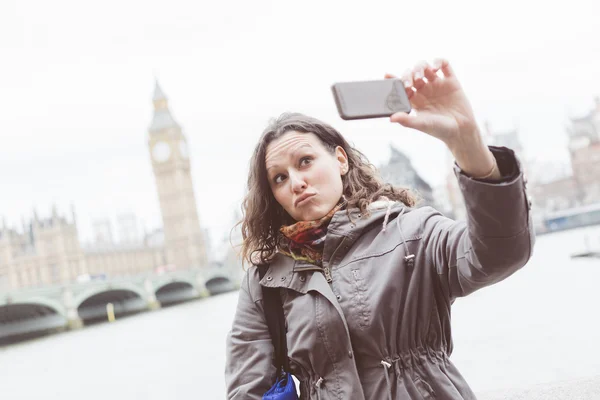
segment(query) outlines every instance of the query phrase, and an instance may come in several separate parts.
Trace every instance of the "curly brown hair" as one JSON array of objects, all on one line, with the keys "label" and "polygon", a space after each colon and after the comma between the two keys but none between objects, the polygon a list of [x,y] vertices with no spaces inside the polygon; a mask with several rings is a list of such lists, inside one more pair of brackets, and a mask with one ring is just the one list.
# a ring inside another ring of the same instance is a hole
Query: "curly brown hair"
[{"label": "curly brown hair", "polygon": [[243,218],[235,226],[241,225],[242,238],[241,251],[242,260],[251,264],[261,264],[268,263],[276,253],[282,239],[279,230],[281,226],[291,224],[295,222],[274,198],[269,184],[265,162],[266,150],[270,143],[290,131],[315,134],[330,153],[334,154],[337,146],[343,147],[348,157],[349,172],[342,176],[343,194],[347,200],[347,210],[357,206],[363,215],[369,216],[368,205],[381,197],[401,202],[408,206],[414,206],[417,201],[416,195],[408,189],[395,187],[382,181],[377,170],[360,151],[351,146],[335,128],[315,118],[296,113],[285,113],[270,123],[264,131],[257,145],[250,161],[246,195],[242,204]]}]

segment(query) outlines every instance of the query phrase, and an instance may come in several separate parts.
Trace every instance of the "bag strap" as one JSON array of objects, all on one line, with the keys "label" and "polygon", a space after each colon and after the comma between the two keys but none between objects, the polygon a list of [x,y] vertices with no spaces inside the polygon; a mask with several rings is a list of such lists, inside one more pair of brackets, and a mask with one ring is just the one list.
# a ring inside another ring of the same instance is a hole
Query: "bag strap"
[{"label": "bag strap", "polygon": [[[290,372],[287,347],[286,332],[287,332],[279,288],[270,288],[262,286],[263,300],[263,304],[266,321],[271,338],[272,343],[274,347],[274,364],[277,369],[278,375],[286,372]],[[269,264],[262,264],[257,266],[259,273],[259,278],[262,279],[269,268]]]}]

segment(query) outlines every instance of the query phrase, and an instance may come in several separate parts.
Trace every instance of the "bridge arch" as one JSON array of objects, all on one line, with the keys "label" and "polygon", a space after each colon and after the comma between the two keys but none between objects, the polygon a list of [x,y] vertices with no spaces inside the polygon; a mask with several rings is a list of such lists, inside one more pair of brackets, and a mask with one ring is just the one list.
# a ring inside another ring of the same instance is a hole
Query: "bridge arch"
[{"label": "bridge arch", "polygon": [[230,291],[235,289],[234,283],[227,277],[223,275],[217,275],[213,276],[205,282],[205,286],[209,293],[213,295]]},{"label": "bridge arch", "polygon": [[18,300],[7,303],[0,305],[0,307],[14,305],[26,305],[24,304],[33,305],[38,305],[43,306],[48,308],[57,314],[66,317],[66,309],[62,303],[56,300],[50,298],[40,297],[36,296],[26,300]]},{"label": "bridge arch", "polygon": [[196,287],[196,283],[193,279],[185,278],[175,278],[169,281],[163,282],[155,289],[155,296],[158,302],[162,305],[174,304],[199,297],[199,293]]},{"label": "bridge arch", "polygon": [[156,285],[155,289],[155,293],[158,292],[162,289],[171,285],[176,284],[185,284],[190,286],[191,287],[195,288],[197,283],[192,279],[190,278],[179,277],[164,281],[163,281]]},{"label": "bridge arch", "polygon": [[143,290],[134,285],[121,283],[117,284],[108,284],[95,287],[83,293],[76,299],[75,304],[79,317],[85,322],[97,320],[105,320],[109,314],[107,305],[112,304],[115,316],[118,317],[148,309],[148,304],[147,297]]},{"label": "bridge arch", "polygon": [[25,334],[36,334],[54,329],[66,327],[68,322],[65,308],[58,302],[49,299],[41,298],[34,298],[24,301],[16,301],[0,305],[0,339],[8,338]]},{"label": "bridge arch", "polygon": [[145,300],[146,296],[142,288],[136,286],[136,285],[124,283],[120,283],[118,284],[107,284],[96,286],[85,291],[78,295],[75,300],[74,304],[75,308],[79,308],[85,301],[97,295],[105,292],[118,291],[128,291],[133,293]]}]

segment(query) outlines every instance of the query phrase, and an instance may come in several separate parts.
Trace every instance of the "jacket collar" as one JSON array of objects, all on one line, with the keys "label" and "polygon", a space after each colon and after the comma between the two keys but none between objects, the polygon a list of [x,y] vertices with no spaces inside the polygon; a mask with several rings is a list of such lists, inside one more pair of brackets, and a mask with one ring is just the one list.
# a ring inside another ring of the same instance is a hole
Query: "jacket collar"
[{"label": "jacket collar", "polygon": [[[406,207],[403,203],[382,200],[370,203],[369,208],[371,215],[367,217],[362,216],[358,208],[349,209],[350,218],[346,210],[341,210],[335,213],[329,224],[323,255],[323,266],[327,267],[340,261],[365,230],[374,228],[378,225],[379,229],[383,230],[383,223],[386,219],[386,213],[390,218],[400,213]],[[278,287],[289,288],[299,292],[306,293],[308,289],[308,283],[313,273],[323,269],[305,261],[295,260],[278,252],[274,257],[267,272],[259,284],[265,287]]]}]

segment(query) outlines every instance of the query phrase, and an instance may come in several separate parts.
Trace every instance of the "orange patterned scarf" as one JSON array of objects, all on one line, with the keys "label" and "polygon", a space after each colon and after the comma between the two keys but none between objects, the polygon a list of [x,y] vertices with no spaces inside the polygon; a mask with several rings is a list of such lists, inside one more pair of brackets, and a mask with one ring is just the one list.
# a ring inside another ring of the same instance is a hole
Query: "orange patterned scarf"
[{"label": "orange patterned scarf", "polygon": [[346,205],[345,200],[336,206],[326,215],[318,220],[310,221],[300,221],[288,226],[281,226],[280,231],[288,240],[287,249],[279,249],[279,252],[291,257],[296,260],[302,260],[318,266],[322,266],[322,262],[323,250],[328,226],[335,213],[340,210]]}]

